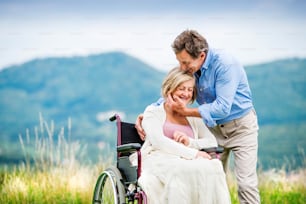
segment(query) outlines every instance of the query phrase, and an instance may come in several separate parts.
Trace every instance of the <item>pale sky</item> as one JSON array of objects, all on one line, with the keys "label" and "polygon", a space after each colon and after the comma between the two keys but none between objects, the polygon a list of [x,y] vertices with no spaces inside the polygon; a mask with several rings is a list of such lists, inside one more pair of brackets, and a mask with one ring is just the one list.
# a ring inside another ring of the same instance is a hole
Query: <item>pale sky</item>
[{"label": "pale sky", "polygon": [[245,65],[260,63],[290,57],[306,57],[306,0],[257,0],[253,1],[237,0],[228,1],[224,0],[128,0],[28,0],[0,0],[0,69],[11,65],[18,64],[37,58],[64,56],[83,56],[113,51],[122,51],[160,70],[169,70],[177,64],[171,45],[175,37],[185,29],[194,29],[206,37],[210,46],[219,49],[224,49],[233,54]]}]

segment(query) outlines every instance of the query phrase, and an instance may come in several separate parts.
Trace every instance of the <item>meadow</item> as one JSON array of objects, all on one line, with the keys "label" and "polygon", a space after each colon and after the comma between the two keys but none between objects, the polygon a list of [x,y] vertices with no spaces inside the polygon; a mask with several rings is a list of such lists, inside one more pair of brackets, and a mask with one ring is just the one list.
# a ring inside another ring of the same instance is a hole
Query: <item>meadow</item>
[{"label": "meadow", "polygon": [[[105,165],[86,166],[82,166],[76,163],[70,166],[61,166],[48,168],[43,170],[35,168],[29,168],[23,165],[10,170],[3,168],[0,174],[0,203],[25,203],[69,203],[73,204],[82,203],[91,203],[92,195],[95,182],[100,172],[104,169]],[[306,169],[301,169],[294,172],[286,172],[282,170],[262,172],[259,173],[259,186],[262,204],[302,204],[306,203]],[[233,178],[232,174],[229,174],[229,181],[232,203],[234,204],[238,203],[237,190],[236,183]]]},{"label": "meadow", "polygon": [[[15,204],[19,203],[24,204],[65,203],[78,204],[91,203],[94,188],[96,180],[105,167],[113,164],[113,160],[103,157],[95,164],[86,163],[82,162],[82,157],[83,147],[77,142],[70,141],[70,134],[71,124],[68,119],[68,130],[61,129],[55,141],[55,134],[53,121],[49,124],[44,121],[41,116],[40,124],[35,130],[35,136],[31,137],[28,130],[25,136],[19,135],[21,149],[25,156],[25,162],[13,167],[3,166],[0,169],[0,203]],[[262,204],[306,204],[306,168],[300,168],[295,170],[287,171],[285,167],[281,169],[274,169],[263,171],[259,170],[259,187]],[[228,182],[230,190],[232,203],[238,204],[237,187],[233,172],[231,170],[227,175]],[[29,138],[36,138],[33,141]]]}]

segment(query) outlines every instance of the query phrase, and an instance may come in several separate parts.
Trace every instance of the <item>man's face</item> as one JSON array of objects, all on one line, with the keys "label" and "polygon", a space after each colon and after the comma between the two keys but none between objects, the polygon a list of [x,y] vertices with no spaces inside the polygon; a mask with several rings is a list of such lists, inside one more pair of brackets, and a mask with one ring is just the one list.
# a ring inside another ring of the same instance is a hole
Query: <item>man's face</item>
[{"label": "man's face", "polygon": [[189,73],[193,74],[200,69],[202,65],[204,62],[205,56],[206,56],[205,52],[201,52],[201,54],[196,58],[195,59],[190,56],[185,49],[180,52],[176,54],[176,57],[179,62],[180,66],[180,69],[188,72]]}]

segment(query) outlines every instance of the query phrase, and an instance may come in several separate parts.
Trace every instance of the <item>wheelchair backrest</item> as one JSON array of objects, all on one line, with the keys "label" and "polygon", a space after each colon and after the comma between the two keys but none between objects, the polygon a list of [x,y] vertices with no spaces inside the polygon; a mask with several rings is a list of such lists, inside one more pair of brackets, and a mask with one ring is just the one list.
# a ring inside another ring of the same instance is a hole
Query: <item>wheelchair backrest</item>
[{"label": "wheelchair backrest", "polygon": [[121,144],[117,144],[119,145],[131,143],[138,143],[142,145],[144,141],[141,140],[139,135],[138,134],[134,124],[133,123],[121,122],[120,125],[120,127],[117,126],[117,128],[121,128],[120,134],[119,132],[118,135],[118,139],[121,138]]},{"label": "wheelchair backrest", "polygon": [[[127,144],[138,143],[142,145],[145,142],[140,139],[140,138],[135,127],[135,124],[126,122],[122,122],[119,115],[117,115],[117,114],[110,118],[110,122],[116,120],[117,124],[117,147]],[[117,166],[124,178],[124,181],[125,185],[129,185],[128,184],[137,182],[137,179],[140,174],[140,170],[138,170],[138,166],[134,166],[130,164],[129,155],[133,152],[124,152],[126,153],[121,152],[119,153],[117,148]]]},{"label": "wheelchair backrest", "polygon": [[131,143],[138,143],[142,145],[145,142],[140,139],[140,138],[135,127],[135,124],[126,122],[122,122],[120,116],[117,113],[108,120],[113,121],[115,121],[116,119],[117,125],[117,146],[118,146]]}]

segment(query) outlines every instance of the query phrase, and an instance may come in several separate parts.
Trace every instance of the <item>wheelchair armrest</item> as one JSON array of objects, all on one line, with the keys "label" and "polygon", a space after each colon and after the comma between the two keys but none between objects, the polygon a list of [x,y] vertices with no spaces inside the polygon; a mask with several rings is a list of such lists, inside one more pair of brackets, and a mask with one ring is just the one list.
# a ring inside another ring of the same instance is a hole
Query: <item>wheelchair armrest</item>
[{"label": "wheelchair armrest", "polygon": [[214,159],[220,159],[220,152],[221,154],[224,150],[224,148],[222,147],[213,147],[209,148],[204,148],[200,150],[203,151],[207,153]]},{"label": "wheelchair armrest", "polygon": [[204,148],[200,150],[203,151],[204,151],[208,153],[219,153],[217,154],[222,153],[223,153],[224,149],[223,147],[218,146],[218,147]]},{"label": "wheelchair armrest", "polygon": [[137,143],[128,143],[130,144],[126,144],[117,146],[117,151],[121,153],[135,151],[140,149],[141,148],[141,144]]}]

